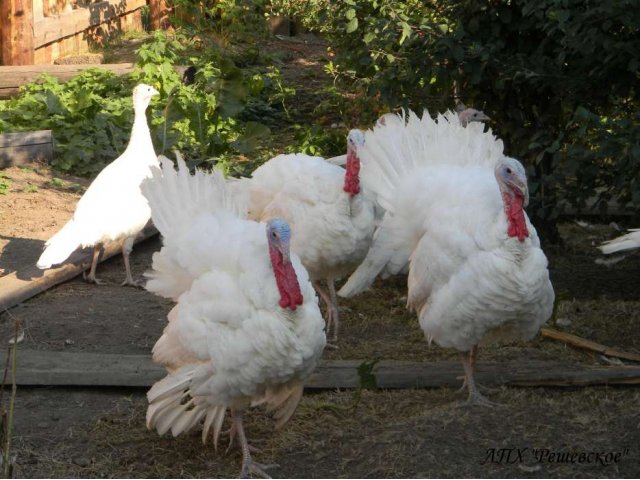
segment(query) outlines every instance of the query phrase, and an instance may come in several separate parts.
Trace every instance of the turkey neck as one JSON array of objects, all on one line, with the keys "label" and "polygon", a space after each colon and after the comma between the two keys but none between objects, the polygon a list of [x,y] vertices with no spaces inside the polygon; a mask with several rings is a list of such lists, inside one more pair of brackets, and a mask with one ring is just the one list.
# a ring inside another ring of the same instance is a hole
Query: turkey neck
[{"label": "turkey neck", "polygon": [[[154,151],[149,128],[146,116],[146,111],[147,105],[134,105],[134,120],[131,132],[130,140],[126,150],[133,150],[142,152],[147,151]],[[141,160],[145,158],[141,156]]]},{"label": "turkey neck", "polygon": [[281,308],[288,308],[295,312],[297,306],[303,304],[303,299],[296,273],[291,262],[284,262],[282,254],[278,249],[269,244],[269,252],[272,266],[276,282],[280,295],[280,299],[279,304]]},{"label": "turkey neck", "polygon": [[507,233],[509,237],[517,237],[520,242],[523,242],[524,240],[529,234],[526,223],[523,205],[524,201],[524,197],[519,192],[509,191],[503,191],[502,195],[504,206],[504,210],[507,217],[508,227]]},{"label": "turkey neck", "polygon": [[348,146],[347,157],[345,170],[345,176],[343,190],[348,193],[349,193],[352,198],[360,192],[360,181],[359,179],[360,163],[359,157],[352,147]]}]

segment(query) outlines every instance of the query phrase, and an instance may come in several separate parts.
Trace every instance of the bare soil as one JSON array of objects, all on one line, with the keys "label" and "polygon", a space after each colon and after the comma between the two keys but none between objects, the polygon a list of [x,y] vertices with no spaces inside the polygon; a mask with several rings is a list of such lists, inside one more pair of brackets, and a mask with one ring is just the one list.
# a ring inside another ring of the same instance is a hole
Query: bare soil
[{"label": "bare soil", "polygon": [[[452,389],[307,392],[290,424],[275,433],[269,415],[258,409],[248,417],[247,432],[252,442],[263,451],[254,455],[259,462],[280,464],[271,472],[274,477],[309,478],[341,477],[637,477],[640,473],[640,389],[630,386],[569,389],[533,388],[501,388],[488,395],[505,406],[493,408],[459,408],[455,402],[465,396]],[[140,389],[34,388],[20,387],[17,396],[13,453],[16,457],[15,477],[233,477],[239,473],[240,455],[236,448],[225,454],[226,438],[217,453],[210,444],[203,447],[198,429],[180,438],[161,437],[145,429],[145,391]],[[0,348],[8,342],[16,318],[24,325],[25,339],[18,348],[148,355],[164,326],[170,303],[139,289],[118,286],[124,275],[121,256],[100,264],[98,274],[108,285],[90,286],[78,278],[58,286],[0,315]],[[640,255],[632,255],[609,267],[595,262],[601,257],[594,245],[619,233],[609,225],[579,225],[570,221],[560,227],[565,247],[546,247],[552,278],[559,300],[554,327],[619,349],[640,353]],[[46,239],[68,220],[87,180],[55,174],[42,165],[26,169],[13,168],[3,171],[11,184],[8,192],[0,197],[0,276],[35,262]],[[414,316],[405,310],[406,278],[398,277],[377,284],[365,294],[343,302],[339,350],[327,350],[324,358],[437,360],[457,358],[458,352],[428,346]],[[511,360],[546,358],[593,365],[616,361],[539,337],[528,343],[481,349],[480,360],[502,360],[506,370]],[[327,57],[323,42],[282,42],[274,47],[285,51],[283,72],[289,81],[300,82],[300,67],[306,60],[312,68],[302,82],[316,77]],[[157,237],[136,246],[131,258],[134,275],[139,276],[151,265],[151,254],[160,247]],[[551,460],[551,454],[571,454],[591,454],[591,462],[565,456]],[[499,449],[520,449],[521,459],[514,453],[499,460]],[[300,90],[300,104],[307,105],[310,97]]]}]

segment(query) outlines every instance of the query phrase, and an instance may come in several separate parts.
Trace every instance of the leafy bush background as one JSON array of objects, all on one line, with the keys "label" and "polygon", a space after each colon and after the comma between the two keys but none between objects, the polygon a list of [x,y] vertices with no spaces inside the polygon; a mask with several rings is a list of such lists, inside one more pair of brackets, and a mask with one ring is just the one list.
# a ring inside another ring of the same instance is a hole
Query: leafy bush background
[{"label": "leafy bush background", "polygon": [[[56,153],[52,165],[58,170],[88,176],[96,174],[123,151],[129,139],[133,118],[131,94],[134,86],[141,82],[156,86],[162,95],[153,99],[147,112],[157,153],[165,153],[177,148],[195,163],[215,161],[225,168],[242,173],[251,168],[251,162],[233,163],[230,158],[251,152],[260,158],[259,147],[270,135],[269,125],[284,115],[284,100],[293,92],[283,88],[280,72],[262,57],[252,64],[243,57],[244,69],[236,66],[237,56],[234,52],[183,34],[168,37],[163,31],[156,31],[151,39],[140,47],[136,69],[132,74],[119,77],[107,70],[89,69],[67,82],[61,83],[53,77],[44,76],[40,82],[26,85],[19,96],[0,103],[0,132],[53,129]],[[185,86],[174,65],[193,65],[197,67],[194,84]]]},{"label": "leafy bush background", "polygon": [[[88,71],[64,85],[49,77],[41,84],[27,86],[19,97],[0,103],[0,131],[54,129],[57,153],[54,168],[92,176],[124,149],[132,123],[131,89],[140,80],[161,88],[161,97],[153,101],[149,120],[158,152],[179,148],[196,163],[217,161],[233,173],[247,173],[274,152],[270,147],[275,136],[291,136],[287,150],[332,156],[344,149],[344,136],[350,127],[369,127],[380,113],[402,106],[434,112],[453,107],[457,99],[483,110],[492,118],[491,127],[505,142],[507,154],[522,160],[529,169],[531,197],[530,214],[546,238],[555,239],[555,220],[566,206],[605,210],[610,199],[635,212],[640,206],[640,122],[638,94],[640,58],[640,10],[636,0],[589,1],[585,0],[444,0],[439,2],[380,0],[169,0],[178,34],[170,36],[158,31],[140,48],[135,74],[117,78],[105,71]],[[325,69],[336,80],[332,86],[319,93],[311,112],[297,112],[286,107],[295,90],[285,84],[273,57],[264,54],[260,44],[267,38],[265,15],[291,14],[328,39],[333,60]],[[198,66],[195,84],[186,87],[173,67],[178,64]],[[328,128],[338,114],[342,121],[338,129]],[[595,205],[586,205],[590,198],[597,198]]]},{"label": "leafy bush background", "polygon": [[336,78],[367,96],[374,96],[390,108],[405,107],[435,111],[452,108],[456,99],[484,110],[493,120],[491,125],[497,135],[505,140],[507,153],[522,160],[529,167],[532,204],[529,210],[548,236],[555,236],[554,221],[566,204],[585,209],[587,198],[598,197],[594,208],[606,210],[606,201],[613,199],[636,211],[640,205],[640,123],[638,95],[640,56],[640,8],[634,0],[599,2],[572,0],[521,0],[503,1],[449,0],[436,2],[377,0],[307,1],[273,0],[276,11],[299,15],[309,27],[325,34],[336,52],[335,61],[327,68]]}]

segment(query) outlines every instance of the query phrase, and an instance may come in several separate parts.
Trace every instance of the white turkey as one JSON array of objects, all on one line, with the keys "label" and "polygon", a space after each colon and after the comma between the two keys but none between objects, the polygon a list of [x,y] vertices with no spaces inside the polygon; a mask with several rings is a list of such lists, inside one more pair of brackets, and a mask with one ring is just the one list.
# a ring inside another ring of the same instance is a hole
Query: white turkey
[{"label": "white turkey", "polygon": [[616,252],[640,248],[640,229],[632,229],[626,234],[605,242],[598,247],[604,254],[611,254]]},{"label": "white turkey", "polygon": [[147,427],[162,434],[170,430],[174,437],[188,431],[204,419],[202,437],[205,443],[211,432],[216,449],[226,410],[230,410],[232,421],[230,445],[237,435],[243,454],[241,477],[251,474],[265,476],[264,467],[252,460],[243,426],[243,414],[249,406],[265,403],[274,411],[278,428],[291,417],[302,395],[303,383],[317,365],[326,342],[323,319],[318,306],[318,300],[298,256],[289,252],[290,228],[284,220],[273,218],[267,224],[241,219],[245,209],[217,169],[210,175],[198,171],[193,177],[179,157],[177,173],[170,160],[160,156],[163,170],[154,169],[153,178],[144,182],[141,188],[150,203],[154,223],[163,236],[163,248],[153,256],[153,264],[146,287],[150,291],[178,302],[168,315],[169,322],[153,349],[153,360],[167,367],[168,374],[148,391]]},{"label": "white turkey", "polygon": [[150,176],[150,167],[159,165],[152,142],[145,113],[152,97],[160,92],[148,85],[138,84],[133,91],[134,121],[128,145],[123,153],[101,171],[78,202],[72,219],[58,232],[46,242],[44,251],[37,262],[37,268],[45,269],[65,261],[78,247],[94,246],[90,272],[86,279],[90,283],[103,283],[94,275],[104,242],[124,240],[122,250],[126,273],[126,278],[122,285],[138,285],[132,276],[129,260],[135,238],[150,220],[150,209],[140,190],[141,181]]},{"label": "white turkey", "polygon": [[[461,124],[465,126],[472,122],[483,122],[491,119],[481,111],[471,108],[467,108],[462,104],[460,104],[456,110]],[[384,113],[376,122],[376,126],[384,126],[389,122],[403,125],[404,119],[402,116],[391,113]],[[328,158],[327,161],[336,165],[345,166],[347,157],[348,155],[344,154],[334,157]]]},{"label": "white turkey", "polygon": [[528,200],[527,180],[523,166],[515,159],[503,155],[503,143],[477,123],[463,127],[455,113],[449,112],[435,121],[426,112],[421,119],[411,112],[406,127],[403,123],[377,127],[366,133],[364,146],[359,151],[362,162],[362,178],[386,211],[366,258],[338,293],[347,298],[366,289],[380,273],[396,274],[409,262],[407,306],[418,313],[420,325],[429,341],[462,351],[466,385],[469,392],[469,403],[491,404],[477,390],[474,380],[474,365],[478,346],[481,342],[531,339],[551,314],[554,298],[545,256],[540,247],[539,239],[524,210]]},{"label": "white turkey", "polygon": [[[359,174],[360,164],[357,151],[362,146],[363,134],[358,130],[353,130],[348,134],[347,149],[347,163],[345,169],[329,163],[322,158],[299,154],[280,155],[270,160],[254,171],[251,178],[234,182],[234,188],[249,193],[249,218],[263,221],[278,217],[288,221],[293,231],[291,243],[292,249],[301,259],[316,290],[326,304],[327,333],[333,328],[333,342],[338,339],[339,314],[334,281],[349,274],[364,258],[368,250],[375,226],[374,204],[360,188]],[[328,291],[324,290],[318,283],[322,280],[326,280]]]}]

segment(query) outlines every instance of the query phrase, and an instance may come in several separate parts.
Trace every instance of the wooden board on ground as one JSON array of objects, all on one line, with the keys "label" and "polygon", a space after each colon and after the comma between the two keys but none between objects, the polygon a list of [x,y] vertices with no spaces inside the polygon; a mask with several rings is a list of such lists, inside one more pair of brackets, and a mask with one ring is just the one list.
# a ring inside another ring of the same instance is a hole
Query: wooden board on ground
[{"label": "wooden board on ground", "polygon": [[[163,368],[154,364],[149,356],[24,350],[18,345],[17,358],[17,385],[137,387],[148,387],[167,374]],[[477,381],[485,385],[578,387],[591,385],[640,384],[640,366],[622,366],[594,367],[571,364],[559,361],[547,361],[524,359],[519,361],[501,362],[479,362],[477,366]],[[457,361],[423,362],[390,361],[376,362],[371,371],[375,377],[377,387],[391,389],[453,387],[460,386],[461,364]],[[358,370],[363,363],[362,359],[322,361],[305,386],[314,389],[357,388],[362,384]],[[7,358],[7,351],[0,351],[0,358]]]},{"label": "wooden board on ground", "polygon": [[[117,75],[124,75],[133,72],[134,68],[134,63],[118,63],[116,64],[75,64],[53,65],[0,66],[0,99],[6,99],[18,94],[20,86],[35,81],[43,74],[47,74],[57,78],[59,81],[64,82],[76,76],[88,68],[97,68],[111,71]],[[178,74],[182,75],[188,66],[175,65],[174,68]]]},{"label": "wooden board on ground", "polygon": [[[6,310],[58,284],[71,279],[82,273],[91,261],[92,251],[76,251],[61,267],[41,271],[34,265],[28,266],[0,278],[0,310]],[[111,242],[105,246],[101,262],[121,252],[122,242]],[[150,238],[158,233],[154,226],[150,225],[143,230],[136,239],[136,243]]]},{"label": "wooden board on ground", "polygon": [[69,80],[83,71],[88,68],[96,68],[105,69],[111,71],[117,75],[121,75],[132,72],[134,67],[134,63],[122,63],[120,64],[87,64],[65,65],[33,65],[11,66],[0,66],[0,99],[6,99],[17,94],[20,86],[27,84],[36,80],[43,74],[47,74],[55,77],[62,82]]},{"label": "wooden board on ground", "polygon": [[34,162],[50,163],[53,157],[53,139],[51,130],[40,130],[40,131],[9,133],[0,134],[0,168],[4,168],[23,165]]}]

